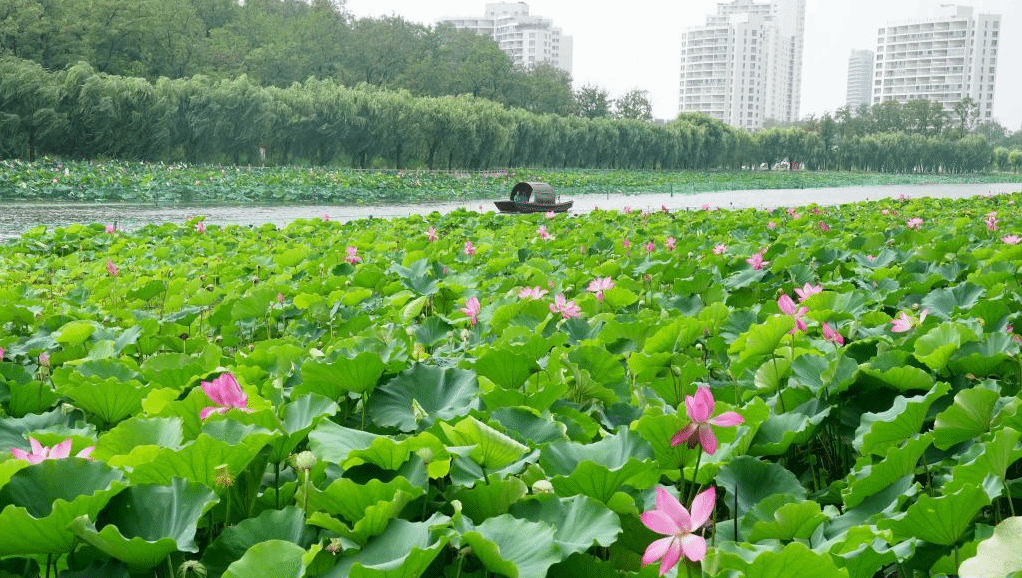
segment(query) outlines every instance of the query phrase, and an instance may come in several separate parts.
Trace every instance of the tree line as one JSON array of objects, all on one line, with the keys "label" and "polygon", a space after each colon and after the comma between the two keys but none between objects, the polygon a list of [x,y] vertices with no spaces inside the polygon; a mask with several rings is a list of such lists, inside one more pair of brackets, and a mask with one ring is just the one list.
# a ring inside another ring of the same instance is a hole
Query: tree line
[{"label": "tree line", "polygon": [[155,80],[101,73],[85,62],[52,73],[33,61],[0,57],[0,157],[34,159],[38,154],[75,158],[112,158],[199,163],[348,165],[363,168],[482,169],[512,167],[667,169],[713,169],[770,168],[783,161],[809,168],[903,172],[970,172],[986,170],[994,156],[990,145],[980,134],[957,138],[900,133],[843,136],[810,127],[773,128],[749,134],[701,114],[683,113],[665,125],[634,119],[539,114],[470,95],[417,97],[404,90],[391,90],[363,83],[350,88],[329,79],[312,78],[285,87],[262,86],[246,76],[217,80],[204,76]]}]

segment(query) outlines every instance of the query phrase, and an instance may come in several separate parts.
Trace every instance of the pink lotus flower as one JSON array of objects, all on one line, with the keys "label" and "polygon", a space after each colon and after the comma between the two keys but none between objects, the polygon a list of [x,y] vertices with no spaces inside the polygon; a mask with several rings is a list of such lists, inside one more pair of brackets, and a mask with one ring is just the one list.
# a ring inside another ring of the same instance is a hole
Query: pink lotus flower
[{"label": "pink lotus flower", "polygon": [[667,237],[666,241],[665,242],[665,247],[670,251],[674,251],[676,248],[676,239],[673,237]]},{"label": "pink lotus flower", "polygon": [[113,234],[117,231],[116,230],[115,226],[111,224],[107,224],[105,227],[105,232],[108,234]]},{"label": "pink lotus flower", "polygon": [[762,250],[760,252],[753,254],[750,258],[746,259],[746,262],[751,265],[752,269],[757,270],[761,270],[765,266],[769,264],[769,261],[764,261],[763,258],[764,255]]},{"label": "pink lotus flower", "polygon": [[119,270],[116,266],[112,261],[108,259],[106,266],[106,268],[110,276],[117,276],[119,271]]},{"label": "pink lotus flower", "polygon": [[670,212],[670,211],[666,205],[662,205],[661,208],[661,212],[667,214]]},{"label": "pink lotus flower", "polygon": [[225,414],[231,409],[235,407],[251,414],[252,410],[247,408],[248,399],[235,378],[231,373],[224,373],[210,382],[202,382],[201,386],[203,390],[212,401],[220,407],[205,407],[200,412],[200,419],[205,419],[213,413]]},{"label": "pink lotus flower", "polygon": [[769,221],[767,224],[768,229],[775,229],[777,226],[776,222],[772,221]]},{"label": "pink lotus flower", "polygon": [[708,211],[710,210],[710,206],[708,203],[704,203],[701,208],[702,208],[703,211]]},{"label": "pink lotus flower", "polygon": [[914,328],[922,325],[928,313],[928,309],[923,309],[920,313],[920,317],[917,321],[903,311],[899,315],[899,316],[891,321],[892,324],[891,331],[895,333],[901,333],[906,332]]},{"label": "pink lotus flower", "polygon": [[727,245],[725,244],[716,244],[713,249],[713,254],[718,255],[725,253],[727,249]]},{"label": "pink lotus flower", "polygon": [[632,210],[633,209],[629,206],[624,206],[622,212],[625,214],[630,214]]},{"label": "pink lotus flower", "polygon": [[899,201],[907,201],[912,199],[912,196],[908,194],[899,194],[897,198],[898,198]]},{"label": "pink lotus flower", "polygon": [[363,260],[357,254],[358,251],[356,247],[352,246],[346,246],[346,255],[345,260],[350,264],[355,264],[360,262]]},{"label": "pink lotus flower", "polygon": [[38,359],[39,365],[42,367],[50,367],[50,357],[48,352],[44,351],[39,354]]},{"label": "pink lotus flower", "polygon": [[787,208],[786,212],[790,219],[796,220],[800,218],[801,214],[797,212],[794,208]]},{"label": "pink lotus flower", "polygon": [[884,216],[888,216],[890,213],[891,212],[887,209],[883,209],[880,213]]},{"label": "pink lotus flower", "polygon": [[691,513],[673,496],[660,486],[656,488],[656,508],[641,514],[641,520],[646,527],[653,531],[666,536],[649,544],[642,557],[641,564],[645,566],[660,560],[659,575],[663,576],[675,566],[683,555],[690,561],[699,562],[705,557],[707,549],[705,539],[694,533],[708,521],[714,508],[716,490],[712,487],[699,494],[693,499]]},{"label": "pink lotus flower", "polygon": [[831,328],[828,323],[823,323],[822,329],[824,340],[831,342],[839,346],[843,346],[844,342],[843,336],[836,330]]},{"label": "pink lotus flower", "polygon": [[614,281],[609,277],[598,278],[599,277],[590,282],[587,291],[594,293],[598,301],[602,302],[604,299],[604,291],[608,290],[614,287]]},{"label": "pink lotus flower", "polygon": [[[1022,336],[1014,334],[1014,329],[1012,324],[1006,324],[1005,331],[1010,334],[1013,340],[1014,341],[1022,346]],[[2,358],[2,349],[0,349],[0,358]]]},{"label": "pink lotus flower", "polygon": [[717,448],[717,439],[710,426],[731,427],[743,423],[744,419],[737,413],[732,410],[711,418],[714,409],[715,401],[709,388],[701,385],[697,390],[695,396],[685,396],[686,413],[690,423],[683,429],[674,434],[670,443],[672,447],[685,443],[691,448],[701,445],[702,449],[709,455],[713,455]]},{"label": "pink lotus flower", "polygon": [[[61,459],[69,457],[72,444],[71,438],[68,438],[51,448],[43,446],[34,438],[28,438],[32,449],[31,453],[26,452],[18,448],[11,448],[11,453],[15,458],[26,460],[33,464],[39,463],[45,460],[54,459]],[[91,459],[90,456],[96,446],[89,446],[76,454],[76,457]]]},{"label": "pink lotus flower", "polygon": [[785,314],[794,318],[794,327],[788,332],[793,334],[797,331],[805,332],[807,327],[803,317],[808,310],[808,307],[797,307],[790,296],[783,294],[778,299],[777,303],[780,310]]},{"label": "pink lotus flower", "polygon": [[283,305],[285,298],[284,294],[282,292],[278,292],[277,297],[276,295],[277,302],[279,305]]},{"label": "pink lotus flower", "polygon": [[427,237],[429,242],[434,242],[438,240],[438,235],[435,227],[431,227],[426,231]]},{"label": "pink lotus flower", "polygon": [[906,221],[906,227],[909,229],[913,229],[918,230],[924,221],[923,219],[916,217],[918,218],[913,218]]},{"label": "pink lotus flower", "polygon": [[1012,234],[1014,235],[1008,235],[1001,238],[1002,242],[1011,245],[1017,245],[1020,241],[1020,236]]},{"label": "pink lotus flower", "polygon": [[625,250],[630,249],[631,243],[627,238],[622,240],[622,246]]},{"label": "pink lotus flower", "polygon": [[831,229],[829,227],[824,221],[820,220],[818,223],[818,228],[819,228],[821,232],[827,232]]},{"label": "pink lotus flower", "polygon": [[327,222],[331,221],[330,220],[330,218],[329,214],[324,213],[322,216],[322,221]]},{"label": "pink lotus flower", "polygon": [[206,227],[205,222],[201,221],[197,223],[196,222],[195,228],[194,226],[196,232],[200,234],[204,234],[206,231]]},{"label": "pink lotus flower", "polygon": [[0,347],[0,360],[2,360],[5,354],[5,352],[4,348]]},{"label": "pink lotus flower", "polygon": [[800,303],[804,301],[813,295],[823,291],[823,287],[818,285],[814,286],[807,283],[801,288],[795,288],[794,291],[799,297],[799,301]]},{"label": "pink lotus flower", "polygon": [[556,217],[556,213],[553,211],[549,211],[545,213],[545,217],[548,219],[552,219]]},{"label": "pink lotus flower", "polygon": [[655,249],[655,245],[653,241],[649,241],[645,246],[645,251],[648,253],[653,253]]},{"label": "pink lotus flower", "polygon": [[536,232],[541,240],[550,240],[555,237],[549,233],[545,225],[540,225]]},{"label": "pink lotus flower", "polygon": [[470,240],[469,240],[464,243],[463,252],[465,255],[472,256],[476,254],[476,249]]},{"label": "pink lotus flower", "polygon": [[567,300],[563,294],[558,294],[555,298],[555,302],[549,305],[550,312],[562,314],[561,315],[563,319],[569,319],[580,315],[581,309],[573,300]]},{"label": "pink lotus flower", "polygon": [[460,309],[461,312],[466,314],[469,318],[470,326],[474,327],[477,323],[478,319],[478,315],[481,309],[481,305],[477,297],[473,296],[466,301],[466,306]]},{"label": "pink lotus flower", "polygon": [[542,289],[538,286],[529,288],[529,287],[521,289],[518,294],[518,297],[522,299],[540,299],[547,294],[547,290]]},{"label": "pink lotus flower", "polygon": [[985,224],[988,230],[992,232],[998,230],[997,220],[996,215],[998,214],[994,211],[987,214],[985,220]]}]

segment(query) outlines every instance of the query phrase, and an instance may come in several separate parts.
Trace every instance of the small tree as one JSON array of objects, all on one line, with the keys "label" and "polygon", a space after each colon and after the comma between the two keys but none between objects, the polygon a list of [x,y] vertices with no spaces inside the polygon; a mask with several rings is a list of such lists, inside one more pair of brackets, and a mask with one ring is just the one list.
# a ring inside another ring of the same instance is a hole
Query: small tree
[{"label": "small tree", "polygon": [[634,89],[624,94],[621,98],[614,101],[614,113],[617,118],[641,120],[646,121],[652,121],[652,107],[649,101],[647,90]]}]

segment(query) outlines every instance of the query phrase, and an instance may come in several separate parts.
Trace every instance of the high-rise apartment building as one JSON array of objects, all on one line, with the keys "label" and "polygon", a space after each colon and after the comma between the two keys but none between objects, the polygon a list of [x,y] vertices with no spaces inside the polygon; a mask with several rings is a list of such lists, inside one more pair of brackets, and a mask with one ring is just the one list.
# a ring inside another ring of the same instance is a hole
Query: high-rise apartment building
[{"label": "high-rise apartment building", "polygon": [[529,14],[529,5],[523,2],[486,3],[484,15],[480,17],[463,17],[445,18],[440,21],[458,28],[470,29],[480,34],[492,37],[503,51],[509,55],[516,64],[527,67],[546,62],[568,73],[572,73],[572,37],[563,34],[560,28],[554,26],[551,20]]},{"label": "high-rise apartment building", "polygon": [[776,0],[765,2],[750,0],[735,0],[717,5],[717,14],[707,17],[706,25],[688,29],[682,35],[679,109],[684,112],[701,112],[734,126],[749,129],[759,129],[771,123],[784,124],[796,121],[799,113],[804,36],[805,0]]},{"label": "high-rise apartment building", "polygon": [[849,58],[846,97],[846,106],[854,112],[860,105],[870,105],[872,101],[872,95],[874,60],[874,52],[870,50],[852,50]]},{"label": "high-rise apartment building", "polygon": [[900,102],[923,99],[942,103],[947,111],[966,97],[979,104],[980,120],[992,120],[995,82],[1001,15],[987,14],[974,14],[972,7],[956,6],[953,15],[893,24],[878,30],[876,57],[873,79],[872,104],[893,100]]}]

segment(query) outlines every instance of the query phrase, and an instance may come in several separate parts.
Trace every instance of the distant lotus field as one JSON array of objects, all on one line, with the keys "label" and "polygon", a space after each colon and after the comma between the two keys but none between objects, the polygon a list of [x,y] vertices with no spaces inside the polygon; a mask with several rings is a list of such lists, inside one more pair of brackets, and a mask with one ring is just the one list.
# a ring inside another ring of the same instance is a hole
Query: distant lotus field
[{"label": "distant lotus field", "polygon": [[1022,571],[1022,397],[1022,286],[1022,193],[957,200],[903,198],[838,206],[731,211],[595,211],[586,215],[504,215],[464,211],[386,220],[299,220],[284,228],[224,226],[201,219],[125,232],[108,223],[31,230],[0,250],[0,576],[436,578],[791,577],[957,576],[1006,577]]}]

